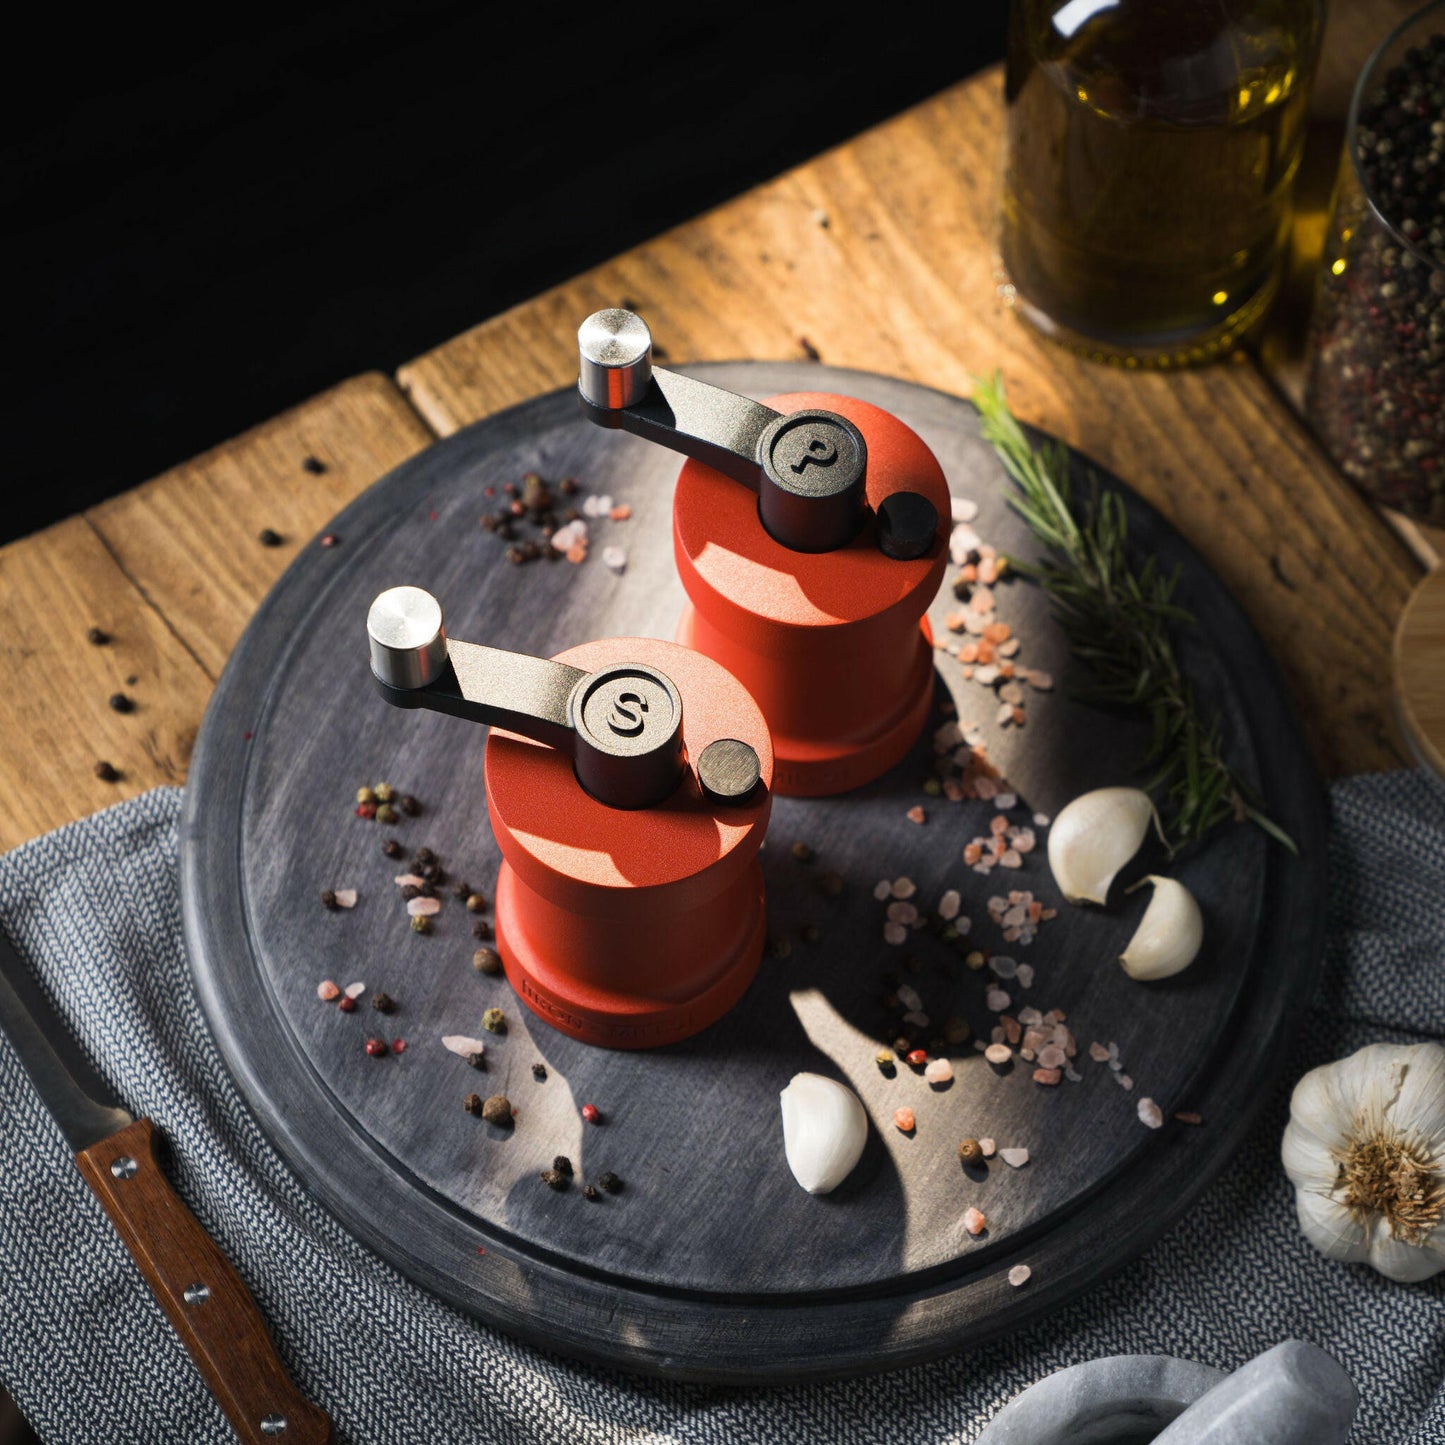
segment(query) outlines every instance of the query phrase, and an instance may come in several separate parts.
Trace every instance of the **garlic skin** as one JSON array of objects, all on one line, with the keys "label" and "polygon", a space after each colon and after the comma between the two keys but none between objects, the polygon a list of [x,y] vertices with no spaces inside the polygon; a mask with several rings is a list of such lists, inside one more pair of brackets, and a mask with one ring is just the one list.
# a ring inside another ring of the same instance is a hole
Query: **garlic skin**
[{"label": "garlic skin", "polygon": [[1119,959],[1124,969],[1134,979],[1153,980],[1173,976],[1188,967],[1198,954],[1203,938],[1203,919],[1198,903],[1184,885],[1167,877],[1150,875],[1144,881],[1153,885],[1154,891],[1149,904],[1134,934]]},{"label": "garlic skin", "polygon": [[798,1183],[810,1194],[827,1194],[841,1184],[858,1162],[866,1142],[868,1125],[866,1113],[859,1099],[850,1089],[830,1078],[812,1073],[799,1073],[780,1094],[785,1153],[790,1168]]},{"label": "garlic skin", "polygon": [[1314,1069],[1300,1080],[1291,1098],[1291,1117],[1281,1144],[1285,1171],[1296,1189],[1297,1214],[1304,1237],[1329,1258],[1367,1263],[1390,1279],[1406,1283],[1424,1280],[1445,1269],[1445,1048],[1432,1042],[1409,1046],[1374,1044],[1339,1062]]},{"label": "garlic skin", "polygon": [[1148,795],[1136,788],[1110,787],[1087,792],[1072,800],[1057,814],[1047,836],[1047,857],[1056,882],[1068,901],[1103,904],[1115,875],[1137,854],[1152,819],[1158,828],[1157,813]]}]

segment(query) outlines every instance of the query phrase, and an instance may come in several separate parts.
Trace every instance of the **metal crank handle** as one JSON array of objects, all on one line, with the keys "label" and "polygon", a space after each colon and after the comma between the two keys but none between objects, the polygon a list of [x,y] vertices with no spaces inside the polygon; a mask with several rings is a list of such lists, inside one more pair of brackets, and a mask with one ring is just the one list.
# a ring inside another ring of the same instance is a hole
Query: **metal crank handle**
[{"label": "metal crank handle", "polygon": [[[858,426],[835,412],[814,408],[783,414],[753,400],[652,364],[652,337],[644,320],[634,312],[613,308],[594,313],[579,327],[579,399],[584,414],[598,425],[632,433],[697,460],[759,494],[759,517],[766,531],[782,545],[799,552],[830,552],[850,544],[867,523],[867,443]],[[886,555],[905,561],[921,556],[933,545],[938,518],[933,504],[916,492],[895,492],[879,503],[875,540]]]},{"label": "metal crank handle", "polygon": [[[686,771],[682,699],[674,683],[657,669],[640,663],[619,663],[592,674],[551,660],[446,638],[440,602],[421,588],[405,586],[388,589],[372,601],[367,620],[372,676],[384,698],[397,707],[429,709],[523,735],[570,756],[579,783],[593,798],[618,809],[642,809],[660,804],[675,793]],[[710,759],[716,743],[704,751],[697,765],[700,786],[715,801],[742,801],[757,781],[756,763],[748,786],[734,756],[724,768],[721,754]]]}]

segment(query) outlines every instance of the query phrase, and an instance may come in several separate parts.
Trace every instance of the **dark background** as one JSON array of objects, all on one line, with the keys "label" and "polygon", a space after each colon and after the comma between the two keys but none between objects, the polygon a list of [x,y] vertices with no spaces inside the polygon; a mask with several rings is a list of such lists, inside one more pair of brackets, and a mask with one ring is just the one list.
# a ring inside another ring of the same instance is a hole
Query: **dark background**
[{"label": "dark background", "polygon": [[211,13],[205,30],[190,34],[120,8],[41,20],[53,33],[11,55],[17,70],[36,56],[38,99],[5,136],[4,232],[8,240],[12,372],[1,542],[133,485],[358,371],[392,368],[460,331],[802,160],[959,79],[1003,53],[1005,0],[960,5],[943,32],[914,10],[738,2],[724,14],[703,7],[607,6],[576,20],[573,9],[414,0],[404,9],[358,0],[285,15],[264,7]]}]

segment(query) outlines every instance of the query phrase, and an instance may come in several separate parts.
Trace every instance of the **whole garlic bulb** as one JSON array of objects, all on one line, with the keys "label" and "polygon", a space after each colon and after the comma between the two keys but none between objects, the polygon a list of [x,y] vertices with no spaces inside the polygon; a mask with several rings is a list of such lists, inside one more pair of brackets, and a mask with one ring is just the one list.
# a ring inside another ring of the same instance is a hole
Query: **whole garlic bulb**
[{"label": "whole garlic bulb", "polygon": [[1426,1279],[1445,1268],[1445,1048],[1432,1042],[1411,1046],[1372,1044],[1339,1062],[1314,1069],[1296,1085],[1282,1145],[1283,1166],[1296,1189],[1297,1214],[1304,1236],[1328,1258],[1368,1263],[1385,1276],[1404,1283]]},{"label": "whole garlic bulb", "polygon": [[1158,827],[1157,813],[1147,793],[1135,788],[1113,787],[1092,790],[1072,800],[1056,816],[1048,834],[1047,857],[1056,882],[1068,902],[1086,901],[1103,905],[1114,877],[1138,852],[1152,819]]},{"label": "whole garlic bulb", "polygon": [[867,1116],[859,1099],[850,1089],[830,1078],[812,1073],[799,1073],[780,1094],[786,1160],[798,1183],[811,1194],[829,1193],[846,1178],[860,1159],[867,1137]]}]

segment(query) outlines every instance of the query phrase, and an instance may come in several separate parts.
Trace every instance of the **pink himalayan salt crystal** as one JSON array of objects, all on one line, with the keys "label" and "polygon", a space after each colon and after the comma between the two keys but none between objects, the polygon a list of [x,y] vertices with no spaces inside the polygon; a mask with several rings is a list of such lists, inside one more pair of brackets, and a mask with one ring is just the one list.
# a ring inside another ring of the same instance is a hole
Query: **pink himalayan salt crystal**
[{"label": "pink himalayan salt crystal", "polygon": [[990,820],[990,832],[995,835],[999,835],[1005,833],[1008,828],[1008,818],[1002,814],[998,814]]},{"label": "pink himalayan salt crystal", "polygon": [[985,1057],[991,1065],[1000,1066],[1010,1063],[1012,1057],[1012,1053],[1006,1044],[998,1043],[992,1043],[985,1050]]},{"label": "pink himalayan salt crystal", "polygon": [[891,880],[884,880],[878,881],[873,890],[873,896],[877,901],[882,901],[890,897],[892,888]]},{"label": "pink himalayan salt crystal", "polygon": [[950,889],[944,893],[939,903],[937,911],[939,917],[945,921],[952,921],[957,917],[961,906],[961,894],[956,890]]},{"label": "pink himalayan salt crystal", "polygon": [[1035,976],[1034,966],[1024,963],[1020,963],[1016,976],[1018,982],[1021,987],[1027,989],[1032,987]]},{"label": "pink himalayan salt crystal", "polygon": [[1039,1057],[1039,1062],[1044,1068],[1055,1069],[1061,1068],[1065,1061],[1066,1055],[1064,1049],[1057,1044],[1051,1043],[1040,1050]]},{"label": "pink himalayan salt crystal", "polygon": [[916,892],[916,886],[910,878],[903,876],[894,880],[891,886],[891,891],[893,899],[904,900],[911,899]]},{"label": "pink himalayan salt crystal", "polygon": [[883,933],[884,940],[891,945],[900,945],[906,941],[908,934],[908,929],[904,924],[894,921],[889,921],[884,924]]},{"label": "pink himalayan salt crystal", "polygon": [[1003,1148],[998,1151],[1000,1159],[1011,1167],[1016,1169],[1021,1168],[1029,1162],[1029,1152],[1025,1147]]},{"label": "pink himalayan salt crystal", "polygon": [[354,1000],[360,997],[366,990],[366,986],[364,982],[353,982],[346,987],[344,991],[345,995],[348,999]]},{"label": "pink himalayan salt crystal", "polygon": [[893,1122],[900,1131],[906,1133],[912,1132],[916,1126],[916,1121],[914,1113],[911,1109],[905,1106],[896,1110],[893,1116]]},{"label": "pink himalayan salt crystal", "polygon": [[909,1011],[917,1011],[922,1009],[922,999],[918,992],[910,985],[905,983],[898,986],[895,992],[900,1003]]},{"label": "pink himalayan salt crystal", "polygon": [[341,991],[338,985],[333,981],[328,979],[320,984],[317,989],[318,998],[324,1002],[330,1002],[341,996]]},{"label": "pink himalayan salt crystal", "polygon": [[984,1137],[979,1140],[981,1152],[985,1158],[993,1157],[996,1151],[996,1141],[990,1137]]},{"label": "pink himalayan salt crystal", "polygon": [[447,1035],[442,1037],[442,1043],[448,1050],[461,1057],[469,1059],[474,1056],[481,1055],[486,1051],[484,1042],[472,1037],[459,1035]]},{"label": "pink himalayan salt crystal", "polygon": [[911,901],[897,900],[889,904],[885,914],[889,921],[910,925],[918,919],[918,909]]},{"label": "pink himalayan salt crystal", "polygon": [[949,1060],[945,1058],[938,1058],[930,1061],[925,1068],[924,1075],[927,1082],[932,1085],[941,1085],[951,1082],[954,1076],[953,1068]]},{"label": "pink himalayan salt crystal", "polygon": [[990,988],[986,996],[986,1005],[990,1012],[1001,1012],[1009,1007],[1011,1001],[1009,995],[1001,989],[995,988]]},{"label": "pink himalayan salt crystal", "polygon": [[1048,1086],[1055,1086],[1060,1083],[1062,1076],[1061,1068],[1055,1067],[1039,1067],[1034,1069],[1032,1077],[1037,1084]]},{"label": "pink himalayan salt crystal", "polygon": [[1016,1288],[1021,1287],[1027,1283],[1031,1276],[1031,1270],[1029,1266],[1021,1264],[1011,1268],[1008,1275],[1009,1284]]},{"label": "pink himalayan salt crystal", "polygon": [[344,909],[350,909],[355,907],[358,897],[357,891],[353,889],[341,889],[333,891],[337,907]]},{"label": "pink himalayan salt crystal", "polygon": [[1152,1098],[1145,1097],[1138,1100],[1137,1111],[1140,1121],[1150,1128],[1155,1129],[1162,1127],[1163,1117],[1161,1109]]},{"label": "pink himalayan salt crystal", "polygon": [[1110,1057],[1110,1052],[1107,1047],[1095,1041],[1091,1043],[1089,1051],[1091,1059],[1097,1062],[1107,1062]]},{"label": "pink himalayan salt crystal", "polygon": [[1007,1015],[1001,1015],[1000,1022],[1005,1038],[1009,1044],[1016,1045],[1020,1042],[1021,1030],[1017,1020]]},{"label": "pink himalayan salt crystal", "polygon": [[919,805],[915,805],[908,810],[905,816],[912,822],[916,824],[923,824],[926,820],[926,814],[924,809]]},{"label": "pink himalayan salt crystal", "polygon": [[963,1215],[963,1225],[968,1234],[975,1237],[982,1233],[987,1225],[986,1216],[975,1207],[970,1207]]},{"label": "pink himalayan salt crystal", "polygon": [[1022,857],[1016,849],[1010,848],[1003,853],[999,860],[1001,866],[1016,869],[1022,867]]},{"label": "pink himalayan salt crystal", "polygon": [[400,887],[412,886],[419,887],[423,886],[425,881],[421,876],[413,873],[405,873],[395,877],[394,882]]},{"label": "pink himalayan salt crystal", "polygon": [[441,900],[433,897],[422,897],[418,896],[409,900],[406,905],[408,916],[415,917],[436,915],[441,909]]}]

